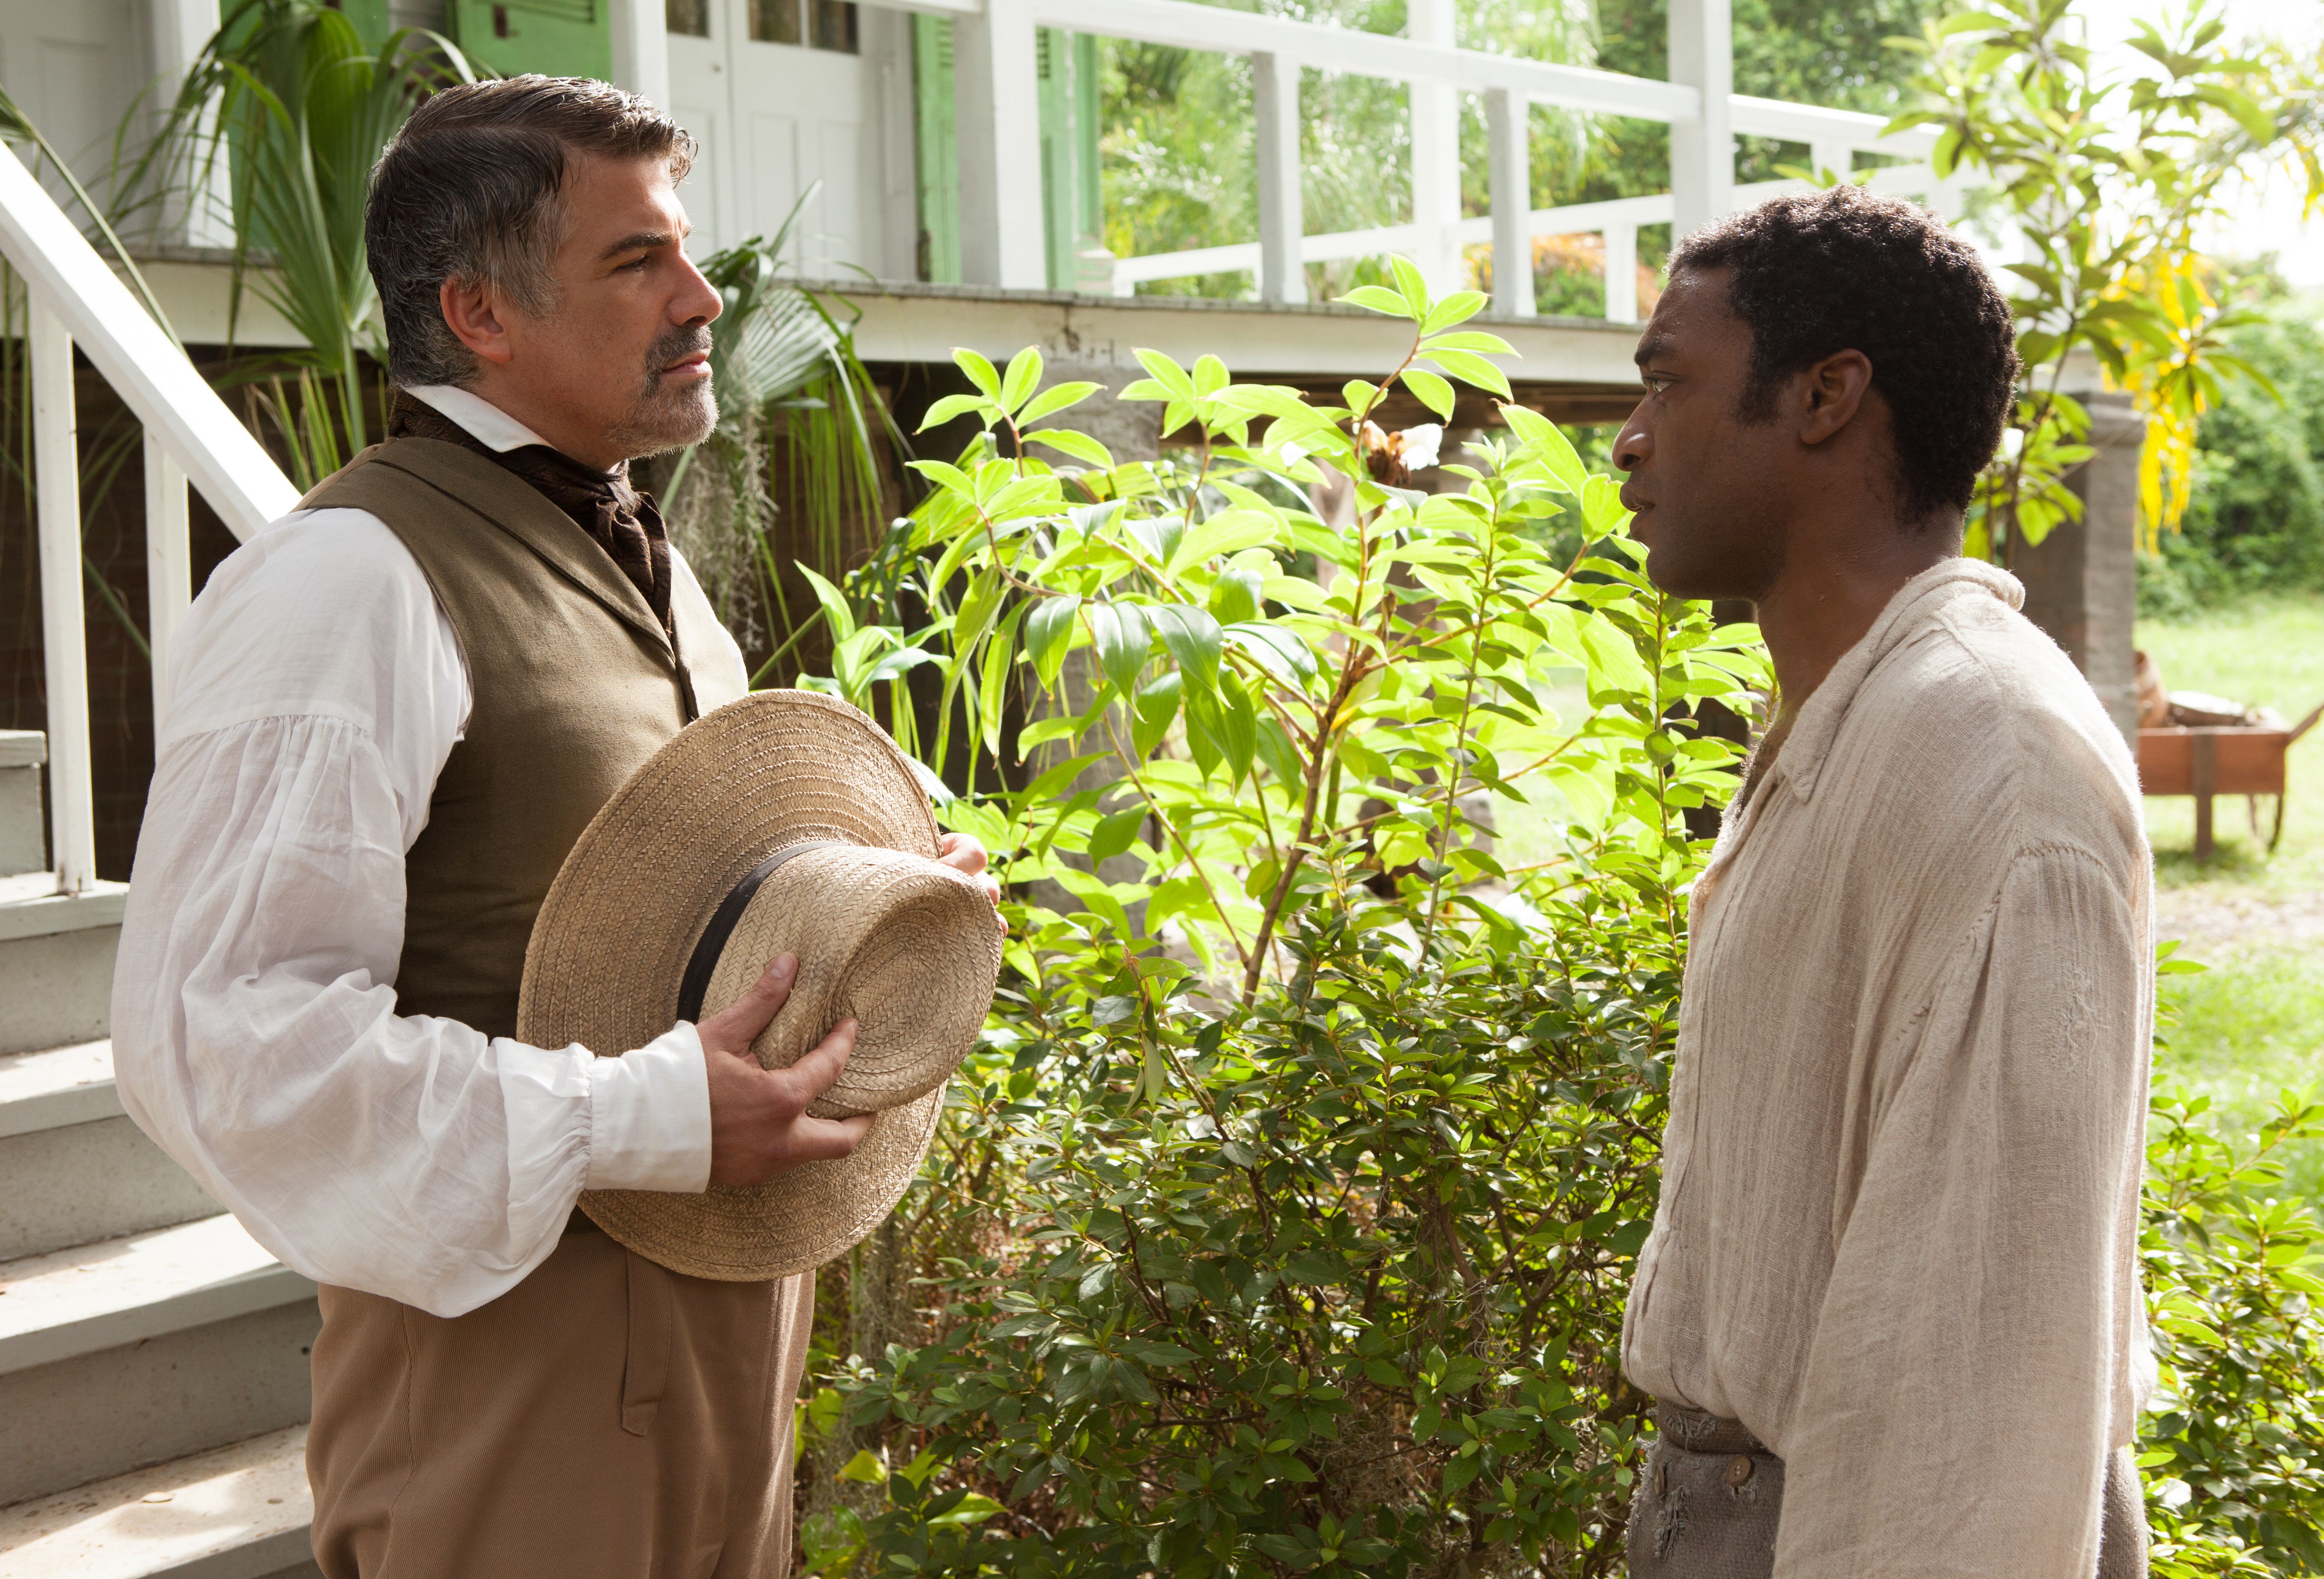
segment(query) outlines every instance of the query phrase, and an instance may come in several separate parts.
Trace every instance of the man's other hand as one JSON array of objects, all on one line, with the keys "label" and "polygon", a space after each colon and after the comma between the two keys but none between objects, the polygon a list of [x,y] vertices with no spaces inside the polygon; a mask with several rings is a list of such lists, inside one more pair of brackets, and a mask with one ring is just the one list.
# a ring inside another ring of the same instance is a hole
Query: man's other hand
[{"label": "man's other hand", "polygon": [[798,970],[795,956],[782,954],[729,1008],[699,1022],[697,1029],[706,1062],[712,1130],[711,1182],[730,1185],[757,1184],[808,1161],[843,1158],[852,1153],[871,1127],[873,1115],[862,1114],[835,1121],[809,1116],[804,1110],[835,1082],[850,1056],[857,1029],[854,1020],[843,1020],[818,1044],[787,1069],[764,1070],[751,1051],[752,1043],[763,1032],[788,999]]},{"label": "man's other hand", "polygon": [[[987,873],[988,855],[981,842],[972,836],[959,832],[946,832],[939,836],[937,861],[977,880],[994,905],[997,918],[1001,890],[997,880]],[[1001,920],[1001,930],[1007,931],[1006,920]]]}]

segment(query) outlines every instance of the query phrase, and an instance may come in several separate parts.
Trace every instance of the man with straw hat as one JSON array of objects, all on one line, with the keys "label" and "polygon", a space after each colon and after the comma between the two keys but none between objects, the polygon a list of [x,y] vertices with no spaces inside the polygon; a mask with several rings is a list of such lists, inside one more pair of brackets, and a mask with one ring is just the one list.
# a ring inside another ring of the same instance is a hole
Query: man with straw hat
[{"label": "man with straw hat", "polygon": [[982,850],[936,830],[915,770],[862,714],[818,696],[748,692],[742,658],[627,474],[627,460],[701,439],[715,419],[707,353],[721,300],[686,257],[678,199],[693,143],[653,106],[600,83],[530,77],[451,89],[421,104],[375,171],[366,230],[398,392],[388,437],[218,568],[185,623],[115,974],[115,1057],[124,1105],[269,1251],[323,1285],[309,1451],[316,1558],[327,1576],[783,1575],[790,1559],[790,1418],[810,1326],[814,1268],[870,1232],[909,1183],[932,1131],[945,1080],[982,1022],[1000,956]]}]

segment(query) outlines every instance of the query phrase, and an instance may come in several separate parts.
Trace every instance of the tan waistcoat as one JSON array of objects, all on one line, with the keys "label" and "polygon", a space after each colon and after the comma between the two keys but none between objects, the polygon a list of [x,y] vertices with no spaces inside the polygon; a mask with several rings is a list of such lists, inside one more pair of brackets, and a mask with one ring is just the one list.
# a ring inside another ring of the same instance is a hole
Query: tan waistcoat
[{"label": "tan waistcoat", "polygon": [[493,462],[451,443],[405,438],[367,451],[302,501],[302,508],[357,508],[381,519],[413,555],[450,621],[464,655],[474,701],[465,732],[438,776],[425,830],[406,855],[406,932],[396,985],[400,1014],[448,1017],[493,1036],[513,1036],[526,948],[535,917],[567,854],[597,811],[634,770],[696,715],[693,685],[680,654],[641,595],[599,545],[536,490]]}]

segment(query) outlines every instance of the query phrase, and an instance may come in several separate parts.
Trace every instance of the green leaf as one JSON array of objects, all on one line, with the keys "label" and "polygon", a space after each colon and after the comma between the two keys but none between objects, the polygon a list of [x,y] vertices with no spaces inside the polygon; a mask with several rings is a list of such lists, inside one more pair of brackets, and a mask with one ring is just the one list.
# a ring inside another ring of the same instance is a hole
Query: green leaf
[{"label": "green leaf", "polygon": [[1218,678],[1223,633],[1218,623],[1208,612],[1185,605],[1161,605],[1151,610],[1154,627],[1169,652],[1188,676],[1205,688],[1215,687]]},{"label": "green leaf", "polygon": [[1429,291],[1420,270],[1409,260],[1399,254],[1390,256],[1391,270],[1408,310],[1408,316],[1416,322],[1425,321],[1432,305]]},{"label": "green leaf", "polygon": [[1184,695],[1184,707],[1187,723],[1186,740],[1190,754],[1199,772],[1207,780],[1225,761],[1218,697],[1198,690]]},{"label": "green leaf", "polygon": [[1025,651],[1044,688],[1054,687],[1063,666],[1082,599],[1076,596],[1065,595],[1044,599],[1036,604],[1025,622]]},{"label": "green leaf", "polygon": [[1593,536],[1610,535],[1618,530],[1629,513],[1620,503],[1618,485],[1604,475],[1592,474],[1587,479],[1582,496],[1584,520]]},{"label": "green leaf", "polygon": [[1136,753],[1141,760],[1149,757],[1166,736],[1178,712],[1183,688],[1183,676],[1176,670],[1164,673],[1144,686],[1139,694],[1132,724],[1132,740]]},{"label": "green leaf", "polygon": [[1256,619],[1260,612],[1264,578],[1259,570],[1231,567],[1221,570],[1213,586],[1209,602],[1210,611],[1222,626]]},{"label": "green leaf", "polygon": [[1262,620],[1232,625],[1223,632],[1224,637],[1294,689],[1300,689],[1318,673],[1314,654],[1297,635]]},{"label": "green leaf", "polygon": [[[970,394],[954,394],[942,398],[931,406],[915,432],[925,432],[932,428],[941,426],[965,413],[987,413],[994,411],[992,402],[982,396]],[[990,427],[994,417],[984,416],[984,425]]]},{"label": "green leaf", "polygon": [[1528,453],[1528,458],[1538,461],[1565,491],[1580,500],[1591,474],[1571,443],[1557,426],[1530,409],[1507,402],[1501,408],[1505,420]]},{"label": "green leaf", "polygon": [[1364,285],[1354,288],[1338,300],[1397,317],[1410,319],[1416,316],[1411,307],[1404,297],[1396,292],[1376,285]]},{"label": "green leaf", "polygon": [[1074,737],[1083,733],[1085,726],[1082,719],[1069,716],[1054,716],[1027,724],[1019,733],[1018,747],[1020,753],[1027,753],[1057,739]]},{"label": "green leaf", "polygon": [[1450,383],[1443,377],[1417,367],[1408,367],[1400,377],[1414,395],[1431,410],[1449,422],[1453,411],[1454,392]]},{"label": "green leaf", "polygon": [[1191,402],[1196,396],[1193,378],[1174,359],[1160,352],[1144,348],[1135,348],[1134,355],[1173,400]]},{"label": "green leaf", "polygon": [[1483,331],[1451,331],[1429,336],[1420,347],[1423,355],[1434,356],[1438,350],[1457,350],[1490,355],[1513,356],[1516,349],[1502,337]]},{"label": "green leaf", "polygon": [[976,498],[976,485],[967,475],[949,464],[934,460],[915,459],[908,463],[910,468],[921,474],[947,493],[958,494],[968,500]]},{"label": "green leaf", "polygon": [[1431,349],[1427,354],[1445,373],[1472,385],[1495,392],[1505,400],[1512,398],[1508,378],[1501,369],[1475,354],[1448,349]]},{"label": "green leaf", "polygon": [[1133,808],[1108,815],[1100,819],[1089,841],[1087,854],[1093,863],[1126,853],[1151,814],[1144,805]]},{"label": "green leaf", "polygon": [[1087,614],[1101,666],[1121,697],[1130,698],[1137,695],[1138,679],[1151,649],[1152,634],[1146,605],[1120,603],[1095,603],[1087,606]]},{"label": "green leaf", "polygon": [[1489,298],[1481,292],[1465,290],[1456,291],[1436,302],[1421,321],[1423,335],[1432,335],[1450,328],[1473,316],[1489,303]]},{"label": "green leaf", "polygon": [[1084,461],[1103,470],[1111,470],[1116,462],[1102,444],[1092,436],[1072,429],[1045,429],[1023,435],[1023,442],[1028,445],[1040,444]]},{"label": "green leaf", "polygon": [[1102,384],[1089,381],[1067,381],[1055,384],[1041,392],[1015,414],[1015,420],[1022,427],[1079,403],[1102,388]]},{"label": "green leaf", "polygon": [[1166,570],[1174,577],[1187,567],[1275,541],[1280,526],[1277,516],[1266,511],[1251,509],[1224,510],[1194,525],[1168,556]]},{"label": "green leaf", "polygon": [[1038,385],[1044,365],[1042,356],[1037,347],[1028,346],[1021,350],[1012,358],[1004,378],[999,399],[1001,404],[1013,413],[1025,402]]},{"label": "green leaf", "polygon": [[1239,783],[1250,773],[1258,742],[1258,719],[1256,707],[1240,677],[1228,671],[1222,675],[1218,689],[1220,725],[1218,734],[1231,781]]},{"label": "green leaf", "polygon": [[978,697],[982,740],[987,743],[998,742],[1009,678],[1012,668],[1016,627],[1026,605],[1020,605],[1003,618],[1001,626],[984,651]]},{"label": "green leaf", "polygon": [[1000,403],[1001,391],[1000,376],[990,361],[982,355],[971,349],[955,348],[952,356],[956,365],[984,396]]},{"label": "green leaf", "polygon": [[853,612],[844,594],[819,573],[802,563],[798,568],[812,586],[829,623],[834,646],[843,644],[856,633],[856,626]]}]

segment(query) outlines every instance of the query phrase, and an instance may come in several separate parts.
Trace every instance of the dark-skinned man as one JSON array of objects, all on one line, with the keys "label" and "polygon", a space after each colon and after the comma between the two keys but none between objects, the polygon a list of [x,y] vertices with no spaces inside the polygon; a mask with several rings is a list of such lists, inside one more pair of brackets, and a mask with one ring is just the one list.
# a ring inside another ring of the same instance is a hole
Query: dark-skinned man
[{"label": "dark-skinned man", "polygon": [[1628,1298],[1623,1371],[1656,1402],[1657,1430],[1631,1515],[1630,1573],[1682,1579],[2116,1579],[2145,1573],[2144,1514],[2128,1452],[2151,1371],[2135,1252],[2151,1027],[2151,866],[2127,745],[2064,652],[2018,613],[2023,588],[2002,570],[1960,557],[1973,481],[1998,445],[2016,371],[2010,311],[1976,254],[1924,210],[1848,188],[1772,201],[1686,238],[1637,353],[1646,392],[1614,448],[1653,581],[1677,596],[1754,603],[1778,679],[1775,709],[1695,891],[1660,1205]]}]

